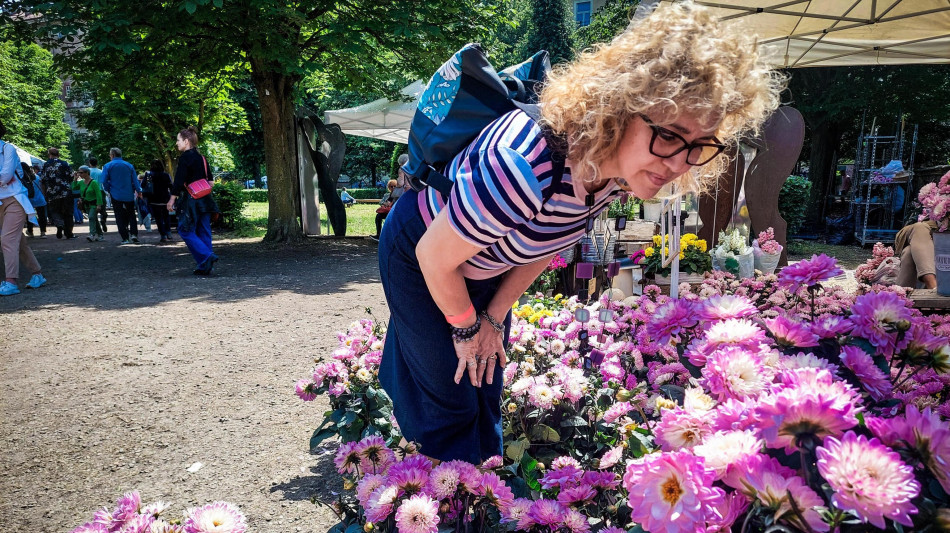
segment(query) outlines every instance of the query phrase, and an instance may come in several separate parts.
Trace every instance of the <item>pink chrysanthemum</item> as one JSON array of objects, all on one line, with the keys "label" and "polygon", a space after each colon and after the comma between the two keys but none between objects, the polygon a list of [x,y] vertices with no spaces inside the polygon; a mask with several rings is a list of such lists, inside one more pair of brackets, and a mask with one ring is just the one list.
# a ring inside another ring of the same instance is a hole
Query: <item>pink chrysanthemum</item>
[{"label": "pink chrysanthemum", "polygon": [[806,325],[800,322],[790,319],[782,314],[774,318],[763,321],[779,346],[801,348],[818,346],[818,336],[810,331]]},{"label": "pink chrysanthemum", "polygon": [[315,384],[309,379],[304,378],[297,381],[295,385],[295,392],[300,399],[307,402],[314,400],[317,396]]},{"label": "pink chrysanthemum", "polygon": [[[820,518],[819,509],[823,509],[823,500],[804,481],[789,469],[781,466],[775,459],[760,455],[747,462],[744,467],[730,467],[726,480],[738,479],[741,484],[740,491],[771,511],[775,521],[782,519],[790,522],[803,530],[810,528],[815,531],[827,532],[831,528]],[[795,507],[800,510],[806,524],[799,524],[796,514],[793,510],[790,499],[795,501]],[[732,471],[737,468],[743,469],[740,475]]]},{"label": "pink chrysanthemum", "polygon": [[697,323],[696,315],[693,311],[693,303],[685,299],[675,299],[657,307],[647,326],[646,330],[652,341],[662,345],[669,343],[673,338],[677,340]]},{"label": "pink chrysanthemum", "polygon": [[801,261],[783,268],[778,274],[778,282],[780,286],[787,287],[794,294],[800,287],[810,287],[833,278],[844,272],[838,267],[835,259],[824,254],[813,255],[811,259]]},{"label": "pink chrysanthemum", "polygon": [[583,475],[583,471],[577,467],[572,465],[565,465],[560,468],[554,469],[547,472],[538,480],[544,489],[550,489],[556,487],[570,486],[580,480]]},{"label": "pink chrysanthemum", "polygon": [[730,398],[740,399],[757,396],[768,389],[773,379],[774,374],[771,368],[765,366],[758,352],[751,351],[735,346],[726,346],[711,353],[707,358],[706,364],[702,369],[702,374],[705,379],[705,385],[712,395],[716,396],[720,402]]},{"label": "pink chrysanthemum", "polygon": [[755,314],[758,311],[753,302],[744,296],[730,295],[715,295],[702,302],[698,307],[697,311],[701,320],[715,321],[729,319],[733,319],[745,317]]},{"label": "pink chrysanthemum", "polygon": [[563,527],[567,528],[570,533],[590,533],[590,525],[587,516],[574,509],[567,509],[562,520]]},{"label": "pink chrysanthemum", "polygon": [[850,431],[840,440],[833,437],[826,438],[824,444],[816,449],[818,470],[835,492],[831,500],[839,509],[855,511],[861,519],[883,529],[887,518],[907,526],[914,526],[909,514],[916,514],[917,509],[910,501],[919,494],[920,485],[914,478],[913,469],[904,463],[898,454],[874,438],[869,440]]},{"label": "pink chrysanthemum", "polygon": [[136,490],[125,494],[117,500],[117,508],[112,512],[113,525],[118,524],[123,524],[138,515],[142,505],[140,493]]},{"label": "pink chrysanthemum", "polygon": [[826,359],[819,357],[812,353],[800,352],[797,354],[780,357],[780,367],[786,370],[793,370],[801,368],[809,368],[824,369],[836,376],[839,368],[837,365],[832,364]]},{"label": "pink chrysanthemum", "polygon": [[889,418],[866,417],[865,423],[875,436],[888,446],[895,447],[909,446],[914,453],[919,457],[941,485],[945,492],[950,493],[950,426],[928,407],[921,411],[914,405],[908,405],[904,416]]},{"label": "pink chrysanthemum", "polygon": [[714,471],[718,480],[724,477],[730,465],[738,463],[748,456],[758,454],[763,446],[763,442],[751,431],[730,431],[726,432],[718,432],[709,436],[700,444],[693,448],[694,454],[705,459],[705,465]]},{"label": "pink chrysanthemum", "polygon": [[395,519],[398,530],[402,533],[437,533],[440,519],[438,515],[439,507],[437,502],[433,500],[427,495],[418,494],[411,497],[400,505],[396,512]]},{"label": "pink chrysanthemum", "polygon": [[724,345],[733,345],[749,347],[757,347],[759,343],[765,342],[766,338],[764,331],[747,319],[729,319],[716,323],[707,330],[704,337],[709,346],[712,348]]},{"label": "pink chrysanthemum", "polygon": [[458,488],[460,481],[460,474],[453,464],[449,463],[442,463],[434,468],[431,472],[427,486],[427,492],[437,499],[442,500],[453,496]]},{"label": "pink chrysanthemum", "polygon": [[615,446],[617,447],[610,448],[600,459],[598,468],[603,470],[611,468],[617,464],[623,456],[623,452],[624,450],[622,446]]},{"label": "pink chrysanthemum", "polygon": [[495,455],[485,460],[480,466],[481,469],[486,470],[491,470],[499,468],[503,466],[503,458],[499,455]]},{"label": "pink chrysanthemum", "polygon": [[356,473],[361,462],[358,446],[359,442],[348,442],[341,444],[334,458],[334,463],[339,474],[345,474]]},{"label": "pink chrysanthemum", "polygon": [[552,407],[555,401],[561,399],[562,393],[560,386],[550,386],[544,383],[537,382],[532,385],[528,392],[529,403],[532,405],[541,409],[548,409]]},{"label": "pink chrysanthemum", "polygon": [[369,508],[369,501],[372,493],[386,482],[386,476],[377,474],[368,474],[361,479],[357,485],[356,491],[356,495],[361,507],[365,508]]},{"label": "pink chrysanthemum", "polygon": [[866,339],[884,355],[891,356],[898,349],[906,345],[908,339],[898,340],[898,334],[900,330],[907,331],[911,323],[912,315],[908,300],[891,292],[866,293],[857,297],[853,306],[851,319],[855,326],[851,334]]},{"label": "pink chrysanthemum", "polygon": [[604,415],[604,421],[608,423],[615,423],[620,417],[624,416],[634,408],[629,402],[617,402],[608,408]]},{"label": "pink chrysanthemum", "polygon": [[561,469],[568,466],[573,468],[580,469],[581,467],[580,463],[572,457],[564,455],[566,456],[560,456],[554,459],[549,467],[553,470]]},{"label": "pink chrysanthemum", "polygon": [[686,411],[679,408],[664,410],[661,418],[654,429],[655,440],[662,450],[669,451],[684,449],[690,449],[702,442],[706,437],[712,433],[712,416],[707,413]]},{"label": "pink chrysanthemum", "polygon": [[375,523],[381,522],[387,519],[392,512],[394,503],[398,495],[398,490],[396,486],[387,484],[379,486],[371,493],[368,504],[365,508],[365,514],[367,521]]},{"label": "pink chrysanthemum", "polygon": [[646,530],[674,533],[695,531],[697,524],[704,524],[707,516],[715,515],[714,508],[723,500],[724,492],[720,489],[712,486],[715,477],[713,471],[705,467],[702,459],[688,452],[675,452],[649,454],[630,463],[623,478],[623,486],[627,490],[632,520],[640,524]]},{"label": "pink chrysanthemum", "polygon": [[493,505],[499,509],[503,509],[514,503],[514,496],[510,488],[493,472],[486,472],[481,477],[475,489],[475,495],[484,497]]},{"label": "pink chrysanthemum", "polygon": [[570,506],[575,504],[582,503],[592,500],[597,494],[596,490],[592,486],[582,483],[575,486],[562,488],[558,495],[558,501],[565,506]]},{"label": "pink chrysanthemum", "polygon": [[355,449],[360,456],[360,465],[363,473],[380,473],[385,472],[390,465],[396,461],[395,453],[388,448],[383,438],[377,435],[373,435],[365,438],[359,442]]},{"label": "pink chrysanthemum", "polygon": [[388,482],[395,485],[399,491],[401,495],[414,495],[423,491],[428,483],[429,477],[428,472],[420,468],[401,468],[399,469],[392,469],[388,474]]},{"label": "pink chrysanthemum", "polygon": [[849,318],[836,315],[832,315],[826,317],[820,318],[811,323],[811,329],[812,332],[822,339],[829,339],[848,334],[853,329],[854,325]]},{"label": "pink chrysanthemum", "polygon": [[520,523],[522,519],[526,516],[532,505],[533,501],[526,498],[517,498],[507,509],[501,511],[501,523]]},{"label": "pink chrysanthemum", "polygon": [[[125,522],[119,532],[122,533],[151,533],[152,529],[152,526],[156,520],[154,516],[150,515],[136,515]],[[219,530],[207,530],[215,533]],[[229,530],[220,530],[223,531],[231,531]]]},{"label": "pink chrysanthemum", "polygon": [[534,501],[518,523],[518,529],[527,530],[534,526],[549,526],[553,531],[561,522],[563,517],[566,513],[566,508],[555,500],[541,499]]},{"label": "pink chrysanthemum", "polygon": [[792,453],[804,437],[821,440],[828,436],[837,436],[858,424],[856,416],[859,411],[857,394],[851,386],[841,381],[835,381],[828,371],[816,369],[799,369],[783,373],[783,383],[774,393],[761,396],[757,412],[761,421],[760,428],[767,445],[772,448],[785,447],[787,453]]},{"label": "pink chrysanthemum", "polygon": [[204,506],[190,509],[186,512],[187,516],[183,523],[184,533],[244,533],[247,529],[246,519],[237,506],[228,502],[216,501]]},{"label": "pink chrysanthemum", "polygon": [[855,374],[862,386],[874,400],[881,401],[890,396],[893,387],[889,376],[876,366],[872,357],[859,347],[850,345],[842,346],[841,359],[842,363]]},{"label": "pink chrysanthemum", "polygon": [[109,529],[104,525],[99,523],[93,522],[88,522],[84,524],[73,529],[70,533],[110,533]]}]

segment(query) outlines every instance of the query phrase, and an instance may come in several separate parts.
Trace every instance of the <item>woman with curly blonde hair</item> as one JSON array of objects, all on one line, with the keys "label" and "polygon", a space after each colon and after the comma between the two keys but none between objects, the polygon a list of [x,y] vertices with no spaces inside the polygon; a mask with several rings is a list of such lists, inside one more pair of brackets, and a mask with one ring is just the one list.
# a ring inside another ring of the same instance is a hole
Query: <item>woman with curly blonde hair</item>
[{"label": "woman with curly blonde hair", "polygon": [[[553,73],[540,94],[540,125],[521,109],[507,113],[486,127],[444,170],[454,184],[446,197],[433,188],[405,193],[389,215],[380,238],[379,255],[381,278],[391,317],[380,368],[380,382],[393,400],[395,417],[405,437],[421,445],[421,453],[440,460],[460,459],[476,463],[502,452],[501,403],[506,338],[512,305],[549,263],[554,254],[575,244],[585,232],[587,220],[601,212],[624,190],[644,199],[652,198],[665,185],[676,180],[693,189],[725,168],[723,151],[746,131],[755,131],[777,105],[782,78],[770,72],[758,56],[754,39],[716,21],[704,7],[683,3],[665,7],[636,22],[612,42],[585,53]],[[554,169],[563,161],[564,173]]]}]

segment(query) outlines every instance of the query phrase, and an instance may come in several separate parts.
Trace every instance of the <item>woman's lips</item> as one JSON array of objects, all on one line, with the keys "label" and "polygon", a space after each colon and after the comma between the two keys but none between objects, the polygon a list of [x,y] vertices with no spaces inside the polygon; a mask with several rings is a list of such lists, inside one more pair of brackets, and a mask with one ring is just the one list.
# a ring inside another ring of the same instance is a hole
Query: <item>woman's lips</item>
[{"label": "woman's lips", "polygon": [[658,187],[662,187],[667,184],[667,180],[663,177],[661,175],[650,172],[648,172],[648,177],[652,183]]}]

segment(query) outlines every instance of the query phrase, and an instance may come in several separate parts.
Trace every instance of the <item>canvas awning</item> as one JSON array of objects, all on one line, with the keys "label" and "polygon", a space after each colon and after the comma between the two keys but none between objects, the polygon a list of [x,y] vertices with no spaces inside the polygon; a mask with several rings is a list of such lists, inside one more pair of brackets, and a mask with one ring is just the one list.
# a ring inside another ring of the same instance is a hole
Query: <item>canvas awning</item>
[{"label": "canvas awning", "polygon": [[774,66],[785,68],[816,66],[839,66],[950,63],[950,0],[793,0],[789,1],[731,0],[712,2],[700,0],[696,3],[713,8],[721,20],[737,20],[759,36],[762,49]]},{"label": "canvas awning", "polygon": [[410,100],[394,102],[384,98],[356,107],[325,112],[325,124],[338,124],[344,134],[368,137],[397,142],[406,143],[409,130],[419,97],[424,87],[424,82],[419,80],[402,89],[401,93]]},{"label": "canvas awning", "polygon": [[[696,2],[713,8],[722,20],[736,20],[758,35],[763,51],[772,64],[780,68],[794,68],[816,66],[840,66],[950,63],[950,0],[739,0],[712,2],[700,0]],[[402,90],[413,102],[394,102],[382,99],[354,108],[326,112],[326,123],[339,124],[345,134],[365,136],[405,143],[418,97],[423,88],[423,81],[418,81]],[[659,0],[643,0],[638,8],[638,14],[656,5]]]}]

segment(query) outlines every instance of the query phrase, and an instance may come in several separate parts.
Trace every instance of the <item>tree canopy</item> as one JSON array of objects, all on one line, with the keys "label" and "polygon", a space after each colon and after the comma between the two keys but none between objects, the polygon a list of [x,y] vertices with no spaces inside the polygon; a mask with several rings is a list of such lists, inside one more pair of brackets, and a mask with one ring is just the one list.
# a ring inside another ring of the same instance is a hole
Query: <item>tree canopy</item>
[{"label": "tree canopy", "polygon": [[59,98],[62,84],[54,69],[52,54],[35,44],[18,44],[12,41],[0,41],[0,118],[8,129],[7,140],[42,158],[48,147],[61,147],[66,143],[69,127],[64,121],[65,105]]}]

